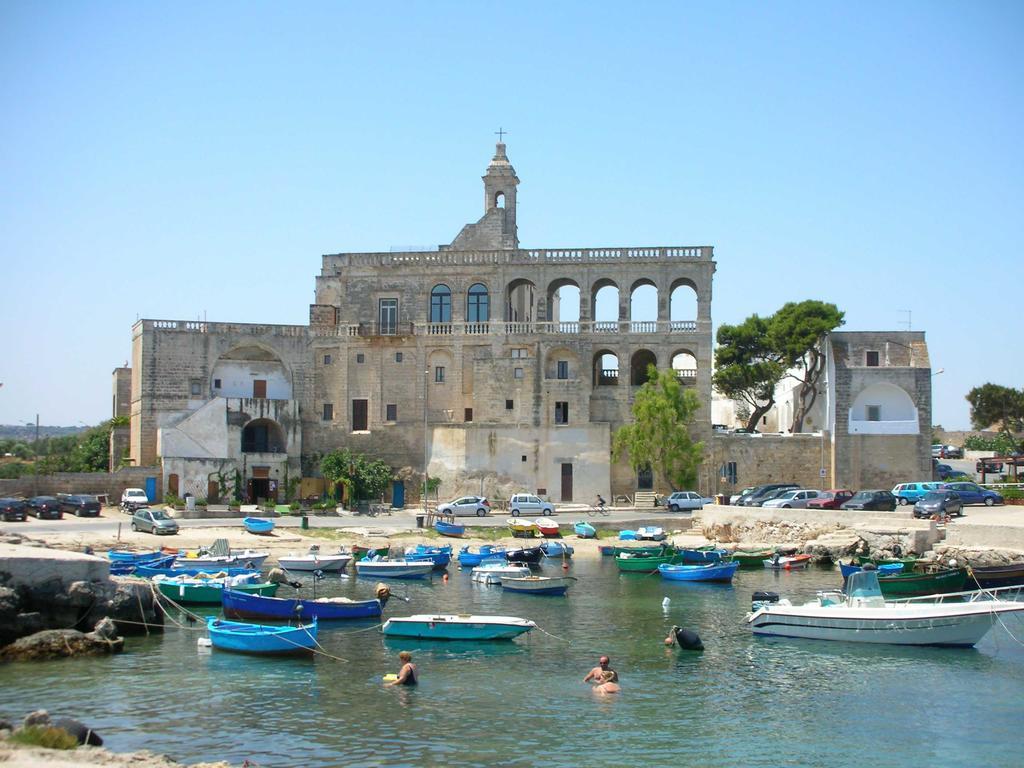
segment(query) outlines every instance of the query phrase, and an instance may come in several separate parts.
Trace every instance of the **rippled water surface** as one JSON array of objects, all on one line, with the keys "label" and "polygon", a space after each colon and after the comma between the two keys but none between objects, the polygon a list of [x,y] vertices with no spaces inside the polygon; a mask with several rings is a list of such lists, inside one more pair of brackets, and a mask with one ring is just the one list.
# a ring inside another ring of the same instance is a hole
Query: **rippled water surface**
[{"label": "rippled water surface", "polygon": [[[838,571],[824,570],[781,574],[740,570],[733,586],[663,583],[658,577],[618,573],[610,558],[573,562],[571,573],[581,579],[565,598],[518,595],[469,582],[469,573],[452,570],[448,581],[393,583],[410,604],[392,600],[384,615],[434,611],[503,614],[532,618],[544,629],[509,643],[461,643],[385,640],[370,622],[324,625],[319,640],[331,654],[348,659],[263,659],[196,647],[202,632],[175,629],[147,638],[129,638],[127,653],[111,658],[0,666],[0,716],[17,719],[34,707],[79,716],[101,732],[112,750],[153,749],[187,763],[206,759],[251,760],[261,766],[492,765],[854,766],[1020,766],[1024,760],[1024,650],[1008,633],[1024,640],[1024,620],[1007,619],[1008,631],[997,626],[975,650],[922,649],[753,638],[742,624],[752,590],[771,589],[799,599],[838,583]],[[621,696],[597,697],[580,681],[602,652],[610,655],[623,683]],[[412,649],[422,678],[418,689],[382,688],[380,675],[398,670],[397,652]],[[661,643],[672,623],[697,630],[707,646],[702,654],[667,649]],[[321,593],[371,597],[374,581],[333,577]]]}]

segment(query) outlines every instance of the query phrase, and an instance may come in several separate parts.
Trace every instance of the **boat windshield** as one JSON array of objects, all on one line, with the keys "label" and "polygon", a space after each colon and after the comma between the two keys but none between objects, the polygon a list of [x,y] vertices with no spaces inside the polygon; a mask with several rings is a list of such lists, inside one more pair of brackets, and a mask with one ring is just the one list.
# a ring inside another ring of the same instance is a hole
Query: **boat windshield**
[{"label": "boat windshield", "polygon": [[863,570],[852,574],[848,577],[847,588],[847,595],[851,598],[881,598],[882,594],[879,583],[877,571],[872,570],[868,571]]}]

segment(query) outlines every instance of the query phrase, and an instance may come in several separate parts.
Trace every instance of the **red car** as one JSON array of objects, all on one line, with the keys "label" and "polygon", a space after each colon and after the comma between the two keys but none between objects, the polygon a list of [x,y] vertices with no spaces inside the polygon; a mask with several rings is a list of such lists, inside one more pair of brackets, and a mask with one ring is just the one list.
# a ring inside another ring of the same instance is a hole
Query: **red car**
[{"label": "red car", "polygon": [[810,500],[807,505],[807,509],[839,509],[841,505],[852,498],[854,494],[850,489],[832,489],[823,492],[816,498]]}]

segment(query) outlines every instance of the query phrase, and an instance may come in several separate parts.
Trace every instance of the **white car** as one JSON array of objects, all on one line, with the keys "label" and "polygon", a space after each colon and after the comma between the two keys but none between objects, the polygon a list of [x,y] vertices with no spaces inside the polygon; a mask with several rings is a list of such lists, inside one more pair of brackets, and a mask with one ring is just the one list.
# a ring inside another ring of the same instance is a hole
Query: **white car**
[{"label": "white car", "polygon": [[666,501],[666,505],[673,513],[682,510],[698,510],[702,509],[705,503],[705,499],[698,493],[690,491],[681,491],[671,494]]},{"label": "white car", "polygon": [[801,489],[792,489],[786,491],[779,496],[768,500],[761,504],[762,508],[806,508],[809,501],[819,496],[819,491],[815,490]]},{"label": "white car", "polygon": [[515,517],[521,514],[526,515],[540,515],[551,516],[555,515],[555,508],[551,503],[543,500],[537,496],[529,494],[514,494],[509,501],[509,509],[512,516]]},{"label": "white car", "polygon": [[438,505],[437,512],[450,515],[459,516],[468,516],[475,515],[481,517],[488,515],[490,511],[490,503],[486,498],[477,496],[466,496],[447,503]]},{"label": "white car", "polygon": [[121,499],[121,509],[132,513],[137,509],[149,506],[149,500],[145,490],[138,488],[126,488],[123,492]]}]

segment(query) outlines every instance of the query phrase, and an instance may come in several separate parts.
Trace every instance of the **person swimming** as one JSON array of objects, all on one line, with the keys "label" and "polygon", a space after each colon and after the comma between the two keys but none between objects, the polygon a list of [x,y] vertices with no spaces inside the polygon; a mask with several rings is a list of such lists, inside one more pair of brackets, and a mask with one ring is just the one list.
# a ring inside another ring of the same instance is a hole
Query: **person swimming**
[{"label": "person swimming", "polygon": [[412,662],[412,654],[406,650],[399,653],[399,658],[403,665],[395,679],[385,683],[389,686],[401,685],[414,686],[418,684],[418,675],[416,667]]},{"label": "person swimming", "polygon": [[619,678],[617,672],[610,667],[610,660],[608,656],[601,656],[597,666],[590,670],[583,680],[583,682],[594,682],[593,692],[604,694],[616,693],[621,690],[618,684]]}]

